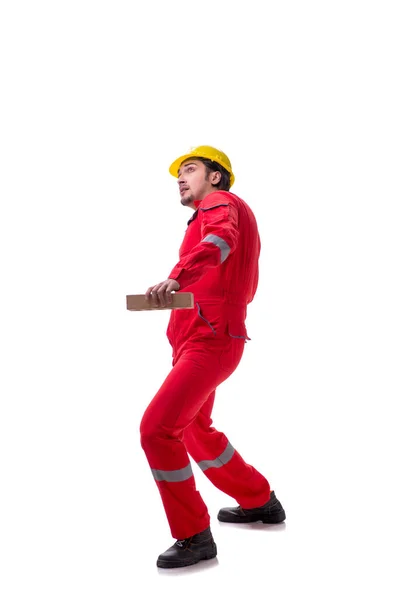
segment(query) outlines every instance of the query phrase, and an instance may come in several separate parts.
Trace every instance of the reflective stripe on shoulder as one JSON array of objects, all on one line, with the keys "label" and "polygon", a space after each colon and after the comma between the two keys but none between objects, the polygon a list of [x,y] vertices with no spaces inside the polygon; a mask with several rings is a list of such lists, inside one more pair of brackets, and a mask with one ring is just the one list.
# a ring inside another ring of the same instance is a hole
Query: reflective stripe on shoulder
[{"label": "reflective stripe on shoulder", "polygon": [[212,243],[220,248],[221,252],[221,264],[225,261],[229,254],[231,249],[230,248],[228,244],[223,239],[218,236],[212,234],[208,234],[203,240],[200,241],[205,242],[207,242]]},{"label": "reflective stripe on shoulder", "polygon": [[185,481],[186,480],[193,476],[192,469],[190,463],[186,467],[181,469],[175,470],[168,470],[151,469],[153,476],[156,481],[177,482]]},{"label": "reflective stripe on shoulder", "polygon": [[204,471],[210,468],[219,468],[228,463],[232,458],[235,452],[234,448],[229,441],[227,446],[223,453],[219,455],[216,459],[212,460],[204,460],[197,463],[201,470]]}]

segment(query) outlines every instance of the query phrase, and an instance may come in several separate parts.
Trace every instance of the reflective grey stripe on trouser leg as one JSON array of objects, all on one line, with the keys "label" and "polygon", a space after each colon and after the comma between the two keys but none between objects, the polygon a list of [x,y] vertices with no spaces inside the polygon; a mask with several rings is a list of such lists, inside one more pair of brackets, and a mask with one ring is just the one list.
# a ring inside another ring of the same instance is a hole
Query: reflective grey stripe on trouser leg
[{"label": "reflective grey stripe on trouser leg", "polygon": [[194,475],[190,464],[184,468],[176,470],[167,470],[151,469],[153,476],[156,481],[177,482],[185,481]]},{"label": "reflective grey stripe on trouser leg", "polygon": [[218,236],[212,234],[208,234],[203,240],[200,241],[205,242],[207,242],[212,243],[220,248],[221,254],[221,264],[225,261],[228,256],[230,252],[230,247],[223,239]]},{"label": "reflective grey stripe on trouser leg", "polygon": [[229,442],[226,448],[216,459],[212,460],[204,460],[197,463],[203,472],[208,469],[213,467],[215,468],[219,468],[223,466],[229,462],[232,458],[235,452],[234,448]]}]

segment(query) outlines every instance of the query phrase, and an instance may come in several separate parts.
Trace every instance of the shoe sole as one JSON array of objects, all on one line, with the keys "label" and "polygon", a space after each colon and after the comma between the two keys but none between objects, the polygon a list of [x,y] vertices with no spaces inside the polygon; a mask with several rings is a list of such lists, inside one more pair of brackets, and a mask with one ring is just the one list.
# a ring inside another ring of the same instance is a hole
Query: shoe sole
[{"label": "shoe sole", "polygon": [[204,560],[209,560],[214,558],[218,555],[216,549],[215,552],[211,552],[206,555],[188,562],[185,562],[185,564],[174,562],[159,560],[157,562],[157,567],[162,568],[177,568],[189,566],[196,564]]},{"label": "shoe sole", "polygon": [[242,523],[246,524],[247,523],[258,522],[260,521],[265,524],[278,524],[284,521],[286,518],[285,512],[283,510],[273,515],[255,515],[241,516],[236,518],[233,516],[228,516],[226,517],[218,515],[217,517],[220,522],[234,523],[238,524]]}]

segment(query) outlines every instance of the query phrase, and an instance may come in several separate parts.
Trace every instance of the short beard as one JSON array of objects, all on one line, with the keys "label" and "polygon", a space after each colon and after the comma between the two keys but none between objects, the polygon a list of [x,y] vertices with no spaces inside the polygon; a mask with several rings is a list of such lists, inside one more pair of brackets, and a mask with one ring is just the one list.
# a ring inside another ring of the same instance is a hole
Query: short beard
[{"label": "short beard", "polygon": [[194,197],[192,193],[191,195],[190,195],[186,197],[185,196],[181,198],[181,204],[185,206],[192,204],[194,201]]}]

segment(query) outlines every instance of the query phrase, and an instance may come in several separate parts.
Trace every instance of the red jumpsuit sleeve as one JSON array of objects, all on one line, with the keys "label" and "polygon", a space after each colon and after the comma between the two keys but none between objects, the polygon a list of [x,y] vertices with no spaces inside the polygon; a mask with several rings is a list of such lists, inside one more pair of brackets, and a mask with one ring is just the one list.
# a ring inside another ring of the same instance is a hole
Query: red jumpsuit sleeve
[{"label": "red jumpsuit sleeve", "polygon": [[210,198],[206,198],[199,209],[199,217],[201,221],[201,241],[189,253],[185,254],[170,273],[169,278],[178,281],[182,289],[198,281],[211,269],[221,265],[236,249],[239,235],[238,220],[238,212],[236,206],[224,197],[213,194]]}]

